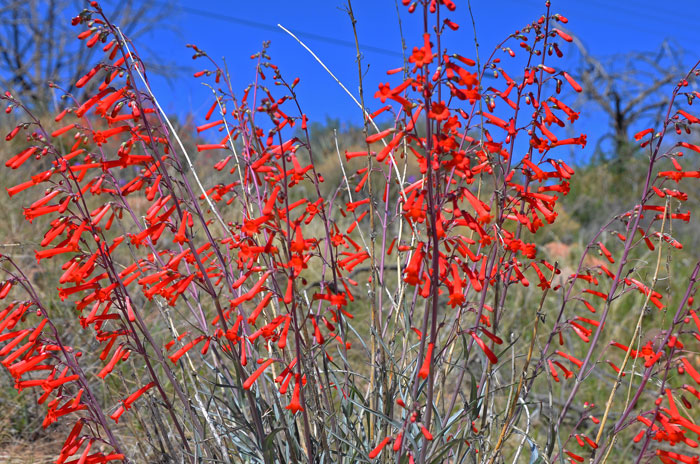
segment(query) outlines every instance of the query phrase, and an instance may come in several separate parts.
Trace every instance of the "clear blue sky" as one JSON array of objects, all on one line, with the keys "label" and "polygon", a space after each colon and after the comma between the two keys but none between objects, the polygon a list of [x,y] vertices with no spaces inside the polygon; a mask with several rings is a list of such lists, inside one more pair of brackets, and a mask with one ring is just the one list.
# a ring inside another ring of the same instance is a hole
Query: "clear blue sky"
[{"label": "clear blue sky", "polygon": [[[156,7],[167,7],[169,29],[160,29],[141,40],[148,48],[141,47],[144,56],[156,56],[187,68],[170,86],[163,78],[153,77],[154,86],[166,110],[181,113],[191,111],[202,115],[211,104],[211,91],[190,75],[205,63],[191,60],[191,52],[184,44],[194,43],[217,59],[226,57],[236,91],[241,91],[255,76],[249,56],[259,50],[264,39],[272,41],[269,53],[287,78],[301,77],[301,82],[297,88],[303,109],[312,120],[324,122],[327,115],[360,125],[361,113],[341,89],[297,42],[277,28],[278,23],[294,31],[353,92],[357,93],[358,79],[352,30],[344,0],[326,0],[268,1],[176,0],[165,2],[154,0]],[[552,10],[569,18],[568,28],[581,39],[593,55],[602,56],[635,51],[656,51],[664,39],[670,39],[690,52],[687,65],[692,66],[691,57],[700,55],[696,30],[700,20],[700,3],[696,0],[652,1],[552,0]],[[394,0],[354,0],[353,4],[365,66],[369,68],[364,81],[367,94],[373,96],[379,82],[390,81],[384,71],[401,65],[401,39]],[[473,0],[472,5],[481,53],[488,54],[501,39],[545,12],[544,0]],[[459,8],[446,16],[461,25],[450,46],[466,56],[474,57],[474,39],[466,1],[455,0]],[[403,30],[409,50],[420,42],[421,27],[418,14],[408,15],[399,0]],[[591,107],[588,116],[584,107],[584,121],[598,121],[587,133],[605,129]],[[369,109],[380,107],[369,98]]]}]

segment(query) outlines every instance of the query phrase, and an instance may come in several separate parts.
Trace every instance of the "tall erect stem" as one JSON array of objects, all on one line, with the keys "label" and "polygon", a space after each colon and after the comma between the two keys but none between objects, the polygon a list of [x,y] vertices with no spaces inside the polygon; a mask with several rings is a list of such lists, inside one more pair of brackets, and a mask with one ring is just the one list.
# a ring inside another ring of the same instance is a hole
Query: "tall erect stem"
[{"label": "tall erect stem", "polygon": [[[370,230],[369,234],[370,242],[369,248],[370,260],[370,282],[369,299],[371,320],[370,325],[370,348],[371,352],[370,361],[371,365],[369,389],[370,397],[370,409],[377,411],[379,404],[379,394],[387,391],[384,351],[377,342],[377,336],[382,333],[381,308],[377,308],[377,281],[379,277],[377,270],[376,248],[375,211],[375,200],[373,188],[373,159],[370,153],[370,147],[367,143],[367,186],[369,202],[369,220]],[[359,46],[359,42],[356,25],[357,21],[353,13],[351,0],[348,0],[348,12],[352,24],[356,50],[356,59],[358,72],[359,92],[359,98],[363,115],[363,133],[366,141],[369,134],[369,116],[365,106],[364,95],[362,65],[362,57]],[[369,431],[370,439],[373,439],[375,415],[370,415],[370,424]],[[381,385],[381,389],[375,388],[377,381]]]}]

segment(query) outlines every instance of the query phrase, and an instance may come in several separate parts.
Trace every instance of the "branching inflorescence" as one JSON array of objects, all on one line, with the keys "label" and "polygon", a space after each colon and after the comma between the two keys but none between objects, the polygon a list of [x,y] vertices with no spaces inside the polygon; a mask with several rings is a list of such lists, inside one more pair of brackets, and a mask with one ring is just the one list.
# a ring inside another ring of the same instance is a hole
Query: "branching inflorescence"
[{"label": "branching inflorescence", "polygon": [[[367,118],[391,117],[393,123],[366,135],[366,147],[348,147],[341,160],[343,174],[335,186],[324,179],[295,88],[299,80],[287,81],[264,49],[251,57],[257,62],[255,81],[238,97],[225,70],[194,45],[194,57],[209,64],[194,77],[207,79],[215,99],[196,131],[203,137],[190,154],[158,104],[136,49],[94,2],[73,21],[87,47],[102,47],[105,58],[76,83],[76,88],[101,80],[96,94],[72,98],[52,123],[41,121],[9,91],[2,98],[23,120],[6,138],[22,145],[5,166],[28,173],[27,181],[5,188],[11,199],[28,189],[36,195],[24,212],[27,221],[48,221],[36,262],[60,261],[59,299],[74,302],[80,328],[91,333],[95,344],[77,347],[42,301],[48,289],[38,289],[10,256],[2,256],[7,277],[0,287],[0,298],[8,302],[0,313],[0,355],[18,390],[36,389],[48,409],[44,427],[67,415],[74,424],[57,459],[58,463],[153,462],[162,459],[226,462],[505,462],[530,452],[530,462],[605,462],[626,433],[640,462],[656,454],[663,463],[696,463],[698,429],[691,411],[700,399],[697,348],[700,320],[692,306],[699,263],[686,282],[684,294],[674,296],[657,287],[662,259],[682,245],[669,233],[672,221],[690,221],[690,214],[677,209],[687,198],[674,184],[700,174],[681,167],[679,149],[700,152],[698,145],[669,141],[668,129],[688,130],[700,121],[690,110],[670,105],[664,127],[639,132],[635,138],[649,151],[649,169],[637,205],[615,217],[589,243],[577,267],[566,272],[538,248],[537,233],[557,220],[557,201],[569,192],[574,172],[556,152],[586,146],[586,136],[566,137],[579,114],[563,101],[582,88],[557,63],[570,37],[557,27],[567,19],[550,11],[507,38],[483,63],[444,49],[442,37],[460,26],[446,17],[456,9],[451,0],[403,2],[410,12],[424,14],[424,28],[404,67],[392,69],[373,97],[383,106]],[[625,299],[632,299],[638,320],[624,341],[612,340],[607,322]],[[641,344],[641,332],[650,304],[665,314],[673,302],[658,339]],[[603,380],[610,385],[607,405],[584,404],[585,391]],[[124,423],[144,430],[150,439],[147,458],[128,438]],[[633,258],[646,248],[657,264],[643,274]],[[673,96],[697,97],[686,90],[694,70],[673,89]],[[588,251],[599,251],[604,260],[585,258]],[[202,162],[214,159],[213,171]]]}]

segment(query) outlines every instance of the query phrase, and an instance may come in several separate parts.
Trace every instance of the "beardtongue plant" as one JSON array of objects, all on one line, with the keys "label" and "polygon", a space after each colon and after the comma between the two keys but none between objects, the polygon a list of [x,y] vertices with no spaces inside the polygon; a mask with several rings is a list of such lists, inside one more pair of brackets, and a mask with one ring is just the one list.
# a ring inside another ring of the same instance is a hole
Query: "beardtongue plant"
[{"label": "beardtongue plant", "polygon": [[[197,131],[209,142],[198,144],[196,165],[150,89],[137,50],[93,1],[73,22],[86,46],[103,48],[104,58],[75,84],[96,89],[78,100],[69,95],[54,122],[41,121],[11,92],[1,98],[23,121],[5,138],[21,148],[4,164],[27,174],[26,181],[5,188],[12,202],[26,189],[36,195],[23,212],[29,222],[43,218],[51,223],[35,253],[37,262],[60,261],[59,297],[73,304],[81,328],[91,333],[94,344],[77,347],[41,298],[52,289],[39,289],[10,255],[2,256],[6,277],[0,288],[0,355],[18,390],[35,390],[46,407],[45,428],[59,420],[70,423],[57,463],[144,462],[569,462],[661,459],[663,463],[696,463],[698,427],[692,417],[700,399],[697,348],[700,320],[692,305],[700,263],[684,279],[682,295],[658,287],[662,261],[682,246],[669,234],[672,222],[691,220],[678,206],[689,198],[675,184],[700,172],[684,170],[677,158],[700,148],[686,141],[669,141],[669,128],[681,135],[700,120],[675,100],[683,94],[691,104],[697,93],[687,91],[694,70],[677,84],[663,126],[636,134],[650,160],[637,205],[614,217],[587,245],[578,267],[567,276],[536,247],[538,232],[557,220],[557,200],[568,193],[574,172],[556,153],[586,145],[586,136],[566,137],[579,114],[561,100],[583,89],[558,65],[569,36],[557,27],[568,20],[550,11],[505,39],[483,63],[444,48],[444,36],[458,28],[451,0],[402,3],[425,20],[405,65],[389,71],[388,83],[379,84],[371,114],[360,97],[367,145],[338,152],[341,175],[336,186],[324,178],[294,86],[262,51],[255,55],[255,82],[237,94],[226,71],[194,45],[194,58],[207,63],[194,77],[206,79],[215,96]],[[622,340],[612,339],[609,323],[628,299],[636,321]],[[662,334],[645,345],[641,342],[650,310],[664,312]],[[604,386],[604,405],[585,401]],[[394,122],[383,130],[373,122],[381,114]],[[206,154],[216,159],[215,174],[201,163]],[[647,269],[632,258],[647,250]],[[605,261],[584,256],[599,251]]]}]

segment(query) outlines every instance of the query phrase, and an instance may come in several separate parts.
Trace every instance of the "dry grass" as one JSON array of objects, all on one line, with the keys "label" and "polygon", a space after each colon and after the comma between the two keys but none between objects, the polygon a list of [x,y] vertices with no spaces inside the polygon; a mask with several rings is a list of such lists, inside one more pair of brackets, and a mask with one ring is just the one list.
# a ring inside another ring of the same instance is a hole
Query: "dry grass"
[{"label": "dry grass", "polygon": [[55,462],[55,458],[61,450],[62,442],[45,438],[46,439],[33,441],[32,442],[16,440],[11,443],[0,445],[0,462],[7,464],[46,464]]}]

